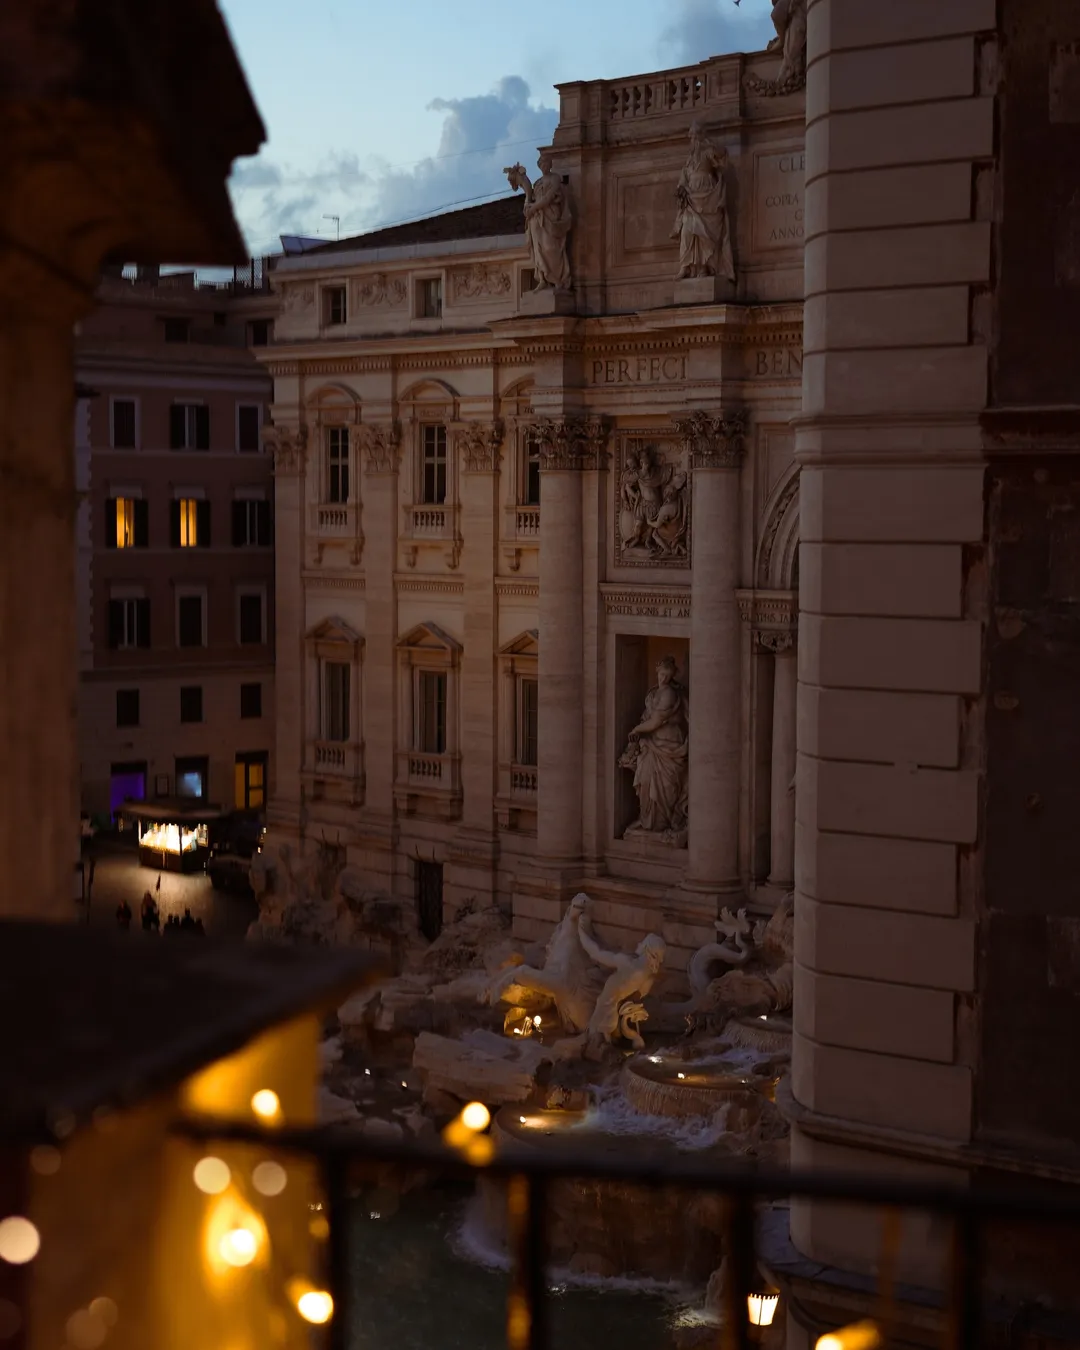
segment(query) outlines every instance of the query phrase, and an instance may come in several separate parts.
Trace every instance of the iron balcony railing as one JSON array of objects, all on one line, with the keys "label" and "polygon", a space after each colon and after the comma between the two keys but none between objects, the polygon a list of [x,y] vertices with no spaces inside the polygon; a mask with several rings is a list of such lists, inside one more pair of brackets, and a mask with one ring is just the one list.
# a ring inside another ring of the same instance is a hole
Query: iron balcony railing
[{"label": "iron balcony railing", "polygon": [[[496,1177],[507,1183],[511,1270],[506,1327],[508,1350],[540,1350],[547,1345],[546,1223],[548,1186],[558,1180],[623,1182],[642,1188],[677,1188],[720,1195],[724,1199],[722,1249],[728,1264],[720,1338],[721,1350],[750,1350],[755,1332],[748,1313],[748,1298],[758,1287],[755,1221],[758,1206],[787,1199],[851,1204],[885,1211],[884,1253],[878,1269],[877,1305],[886,1331],[895,1318],[895,1261],[902,1215],[913,1211],[933,1215],[951,1225],[950,1278],[943,1297],[945,1350],[974,1350],[984,1344],[983,1233],[996,1220],[1080,1225],[1080,1200],[1072,1190],[965,1189],[958,1186],[907,1183],[827,1171],[811,1172],[699,1160],[688,1154],[643,1166],[640,1153],[631,1158],[608,1152],[558,1150],[549,1155],[509,1142],[496,1149],[486,1135],[477,1135],[484,1148],[452,1147],[441,1141],[396,1141],[363,1137],[336,1127],[263,1129],[224,1121],[200,1119],[181,1122],[177,1132],[205,1143],[251,1143],[316,1160],[322,1174],[329,1225],[328,1278],[336,1312],[328,1330],[330,1350],[348,1350],[350,1253],[348,1245],[349,1171],[353,1164],[381,1164],[461,1178]],[[859,1326],[853,1338],[837,1340],[839,1350],[859,1344]]]}]

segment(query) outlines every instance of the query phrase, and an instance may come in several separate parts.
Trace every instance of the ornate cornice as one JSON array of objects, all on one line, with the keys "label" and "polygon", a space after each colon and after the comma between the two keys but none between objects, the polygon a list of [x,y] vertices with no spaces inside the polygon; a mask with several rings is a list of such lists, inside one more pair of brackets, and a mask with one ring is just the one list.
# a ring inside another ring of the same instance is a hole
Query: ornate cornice
[{"label": "ornate cornice", "polygon": [[397,473],[400,457],[401,429],[399,422],[393,421],[388,423],[362,423],[358,430],[359,442],[365,457],[366,468],[369,475]]},{"label": "ornate cornice", "polygon": [[328,575],[321,571],[313,571],[309,569],[301,571],[301,578],[308,590],[343,590],[364,591],[366,587],[366,579],[362,576],[338,576]]},{"label": "ornate cornice", "polygon": [[556,419],[541,417],[533,421],[531,430],[538,443],[542,470],[546,471],[559,470],[588,470],[602,468],[606,464],[609,427],[607,419],[577,415]]},{"label": "ornate cornice", "polygon": [[276,476],[298,475],[303,473],[306,465],[307,441],[307,427],[302,425],[291,427],[273,425],[262,428],[261,438],[264,448],[273,454],[274,472]]},{"label": "ornate cornice", "polygon": [[468,472],[492,472],[498,468],[504,431],[504,423],[497,419],[489,423],[473,422],[459,424],[453,429],[454,447],[462,457],[462,468]]},{"label": "ornate cornice", "polygon": [[495,592],[500,597],[519,598],[535,600],[539,600],[539,581],[513,581],[497,578],[495,582]]},{"label": "ornate cornice", "polygon": [[714,413],[698,409],[683,418],[673,418],[679,435],[684,439],[692,469],[738,469],[745,454],[745,442],[747,431],[747,414],[742,410]]},{"label": "ornate cornice", "polygon": [[395,573],[394,582],[395,591],[401,593],[437,593],[459,595],[464,593],[464,581],[460,579],[435,576],[405,576]]},{"label": "ornate cornice", "polygon": [[774,591],[751,589],[740,589],[736,593],[741,619],[752,628],[755,640],[762,649],[777,654],[789,650],[796,640],[798,619],[798,594],[793,591]]},{"label": "ornate cornice", "polygon": [[690,618],[691,594],[689,588],[659,587],[633,587],[614,585],[601,585],[606,614],[613,616],[683,619]]}]

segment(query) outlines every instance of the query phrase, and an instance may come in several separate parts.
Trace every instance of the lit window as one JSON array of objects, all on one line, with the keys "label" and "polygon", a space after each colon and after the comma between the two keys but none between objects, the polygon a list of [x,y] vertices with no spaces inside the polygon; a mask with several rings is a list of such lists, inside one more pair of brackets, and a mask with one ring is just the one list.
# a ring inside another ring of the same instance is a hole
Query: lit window
[{"label": "lit window", "polygon": [[419,281],[417,291],[417,314],[419,318],[437,319],[442,317],[442,293],[441,278],[427,278]]},{"label": "lit window", "polygon": [[347,427],[329,427],[327,431],[327,502],[332,503],[343,504],[348,502],[350,486],[349,432]]},{"label": "lit window", "polygon": [[117,498],[116,503],[116,548],[130,548],[135,546],[135,499]]},{"label": "lit window", "polygon": [[326,661],[323,665],[321,720],[322,738],[327,741],[348,742],[350,735],[350,697],[351,669],[348,663]]},{"label": "lit window", "polygon": [[181,499],[177,504],[179,508],[179,547],[196,547],[199,541],[198,522],[198,502],[194,499]]},{"label": "lit window", "polygon": [[148,543],[148,514],[147,503],[140,497],[113,497],[106,500],[105,538],[106,548],[125,548],[146,547]]},{"label": "lit window", "polygon": [[417,681],[416,750],[430,754],[444,754],[446,749],[446,707],[447,677],[445,672],[420,670]]},{"label": "lit window", "polygon": [[426,504],[441,504],[446,501],[447,487],[447,439],[445,425],[425,425],[422,432],[422,502]]},{"label": "lit window", "polygon": [[538,680],[531,678],[520,678],[518,685],[518,717],[516,763],[523,765],[535,766],[538,761]]}]

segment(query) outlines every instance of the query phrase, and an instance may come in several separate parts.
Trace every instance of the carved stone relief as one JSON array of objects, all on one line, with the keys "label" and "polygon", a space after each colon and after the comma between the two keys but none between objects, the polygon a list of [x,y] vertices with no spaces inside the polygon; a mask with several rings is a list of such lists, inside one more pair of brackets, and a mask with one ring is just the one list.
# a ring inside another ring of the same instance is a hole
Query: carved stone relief
[{"label": "carved stone relief", "polygon": [[687,691],[677,678],[677,667],[674,657],[661,658],[656,667],[656,683],[647,693],[642,717],[629,734],[628,743],[618,761],[619,767],[632,772],[634,789],[639,801],[639,817],[624,833],[625,838],[643,833],[675,847],[685,847],[687,836],[689,760],[689,712]]},{"label": "carved stone relief", "polygon": [[398,422],[389,423],[363,423],[359,429],[359,442],[364,455],[368,474],[397,472],[400,455],[401,428]]},{"label": "carved stone relief", "polygon": [[282,309],[284,314],[293,314],[300,313],[313,308],[315,300],[314,285],[292,285],[283,288],[282,295]]},{"label": "carved stone relief", "polygon": [[397,277],[391,277],[384,273],[380,272],[365,280],[359,282],[357,286],[357,299],[360,305],[371,307],[385,306],[390,307],[398,307],[404,304],[407,296],[407,288],[404,279]]},{"label": "carved stone relief", "polygon": [[504,425],[499,419],[491,423],[478,422],[466,424],[454,430],[455,448],[462,457],[463,469],[472,472],[490,472],[497,469],[500,459]]},{"label": "carved stone relief", "polygon": [[452,299],[457,302],[492,296],[500,296],[508,294],[512,288],[512,281],[509,272],[502,268],[484,265],[478,262],[467,268],[455,269],[450,274],[450,287]]},{"label": "carved stone relief", "polygon": [[306,465],[307,431],[306,426],[288,427],[272,425],[262,428],[261,438],[263,446],[273,454],[275,475],[302,474]]},{"label": "carved stone relief", "polygon": [[689,565],[690,541],[690,491],[685,450],[675,437],[627,433],[620,438],[617,453],[615,528],[616,565],[655,565],[685,567]]},{"label": "carved stone relief", "polygon": [[744,410],[709,412],[698,409],[686,417],[674,419],[676,427],[686,446],[691,469],[725,468],[732,469],[739,466],[745,453],[745,440],[747,432],[747,416]]},{"label": "carved stone relief", "polygon": [[583,470],[603,467],[607,455],[608,425],[605,419],[572,416],[560,419],[539,418],[531,425],[538,444],[542,470]]}]

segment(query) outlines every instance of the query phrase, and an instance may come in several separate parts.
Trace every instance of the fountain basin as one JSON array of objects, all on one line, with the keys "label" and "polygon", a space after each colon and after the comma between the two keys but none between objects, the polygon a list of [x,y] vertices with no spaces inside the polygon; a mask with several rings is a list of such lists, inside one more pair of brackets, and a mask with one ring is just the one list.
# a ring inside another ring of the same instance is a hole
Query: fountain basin
[{"label": "fountain basin", "polygon": [[771,1079],[754,1074],[745,1063],[735,1059],[713,1059],[698,1062],[674,1056],[655,1054],[638,1056],[628,1061],[623,1069],[622,1086],[627,1098],[636,1109],[646,1115],[675,1117],[712,1116],[727,1107],[730,1130],[741,1131],[751,1127],[760,1112],[760,1103],[771,1087]]},{"label": "fountain basin", "polygon": [[733,1019],[724,1027],[724,1035],[732,1044],[771,1055],[791,1053],[793,1027],[790,1017],[774,1013],[759,1016],[745,1015]]}]

